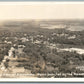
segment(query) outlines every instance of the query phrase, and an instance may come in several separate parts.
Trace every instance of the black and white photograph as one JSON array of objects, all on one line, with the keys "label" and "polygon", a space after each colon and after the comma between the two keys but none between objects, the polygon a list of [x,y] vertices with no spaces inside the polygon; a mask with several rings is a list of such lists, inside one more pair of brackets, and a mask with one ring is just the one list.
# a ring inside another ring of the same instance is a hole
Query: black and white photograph
[{"label": "black and white photograph", "polygon": [[78,2],[22,2],[24,3],[18,2],[0,2],[0,78],[48,78],[84,78],[84,2],[76,3]]}]

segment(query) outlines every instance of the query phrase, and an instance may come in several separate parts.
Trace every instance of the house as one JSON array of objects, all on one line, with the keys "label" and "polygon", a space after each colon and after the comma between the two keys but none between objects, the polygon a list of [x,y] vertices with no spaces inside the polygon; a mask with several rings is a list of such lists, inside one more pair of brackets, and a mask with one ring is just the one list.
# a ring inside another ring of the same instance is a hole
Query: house
[{"label": "house", "polygon": [[27,36],[27,34],[24,34],[24,36]]},{"label": "house", "polygon": [[44,41],[43,44],[49,45],[49,42],[48,41]]},{"label": "house", "polygon": [[30,40],[24,37],[20,39],[23,41],[21,42],[25,42]]},{"label": "house", "polygon": [[50,43],[50,46],[55,47],[56,47],[56,44]]},{"label": "house", "polygon": [[68,39],[75,39],[76,37],[76,35],[75,35],[68,37]]},{"label": "house", "polygon": [[42,34],[40,37],[44,37]]},{"label": "house", "polygon": [[6,42],[9,44],[12,44],[12,42],[10,41]]},{"label": "house", "polygon": [[7,40],[3,41],[8,44],[12,44],[12,42],[10,41],[5,41]]},{"label": "house", "polygon": [[26,46],[22,45],[18,45],[18,48],[24,48]]},{"label": "house", "polygon": [[33,42],[36,44],[41,44],[42,41],[37,40]]}]

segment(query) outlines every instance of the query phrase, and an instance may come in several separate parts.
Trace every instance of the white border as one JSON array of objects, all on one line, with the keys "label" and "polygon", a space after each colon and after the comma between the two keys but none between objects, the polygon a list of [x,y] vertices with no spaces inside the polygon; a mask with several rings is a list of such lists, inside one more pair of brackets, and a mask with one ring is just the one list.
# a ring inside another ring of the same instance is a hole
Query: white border
[{"label": "white border", "polygon": [[[0,82],[25,82],[23,81],[28,82],[84,82],[84,78],[0,78]],[[53,1],[43,2],[39,1],[41,2],[37,2],[31,1],[33,2],[0,2],[0,5],[40,5],[53,4],[84,4],[84,0],[83,2],[76,1],[78,2],[63,2],[65,1],[61,2],[63,1],[59,2],[57,0],[57,2],[55,1],[51,2]]]},{"label": "white border", "polygon": [[0,78],[0,82],[84,82],[84,78]]},{"label": "white border", "polygon": [[58,2],[54,1],[50,1],[46,2],[47,1],[43,2],[39,1],[41,2],[36,2],[32,1],[30,2],[26,1],[28,2],[0,2],[0,5],[45,5],[49,4],[47,5],[56,4],[84,4],[84,1],[80,2],[79,1],[75,2],[74,1],[72,2],[68,2],[70,1],[67,2],[62,1],[64,2],[61,1],[61,2],[56,1]]}]

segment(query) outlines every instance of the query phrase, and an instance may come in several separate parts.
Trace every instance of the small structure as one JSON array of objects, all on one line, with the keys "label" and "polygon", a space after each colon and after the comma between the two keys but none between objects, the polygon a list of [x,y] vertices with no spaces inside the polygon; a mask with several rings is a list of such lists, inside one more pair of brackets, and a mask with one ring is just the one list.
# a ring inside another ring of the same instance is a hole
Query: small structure
[{"label": "small structure", "polygon": [[42,42],[38,40],[37,40],[33,42],[36,44],[40,44]]},{"label": "small structure", "polygon": [[75,39],[76,37],[76,35],[75,35],[68,37],[68,39]]},{"label": "small structure", "polygon": [[21,42],[25,42],[30,40],[24,37],[20,39],[23,41]]}]

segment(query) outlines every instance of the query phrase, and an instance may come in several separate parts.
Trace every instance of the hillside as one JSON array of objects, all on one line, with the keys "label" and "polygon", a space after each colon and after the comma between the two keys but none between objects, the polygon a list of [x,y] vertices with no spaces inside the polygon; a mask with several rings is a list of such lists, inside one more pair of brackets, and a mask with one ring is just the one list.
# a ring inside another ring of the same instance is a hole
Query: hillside
[{"label": "hillside", "polygon": [[[84,67],[84,32],[82,29],[81,31],[77,30],[78,29],[80,29],[83,25],[83,21],[68,21],[64,20],[60,21],[47,20],[49,21],[44,20],[38,21],[32,20],[34,21],[11,21],[3,22],[3,23],[0,27],[0,73],[2,78],[5,77],[9,78],[11,76],[4,76],[3,77],[2,72],[5,74],[21,74],[22,76],[14,76],[14,78],[17,77],[30,77],[28,76],[23,76],[25,74],[30,74],[34,75],[32,77],[42,78],[43,77],[50,77],[48,78],[55,77],[53,78],[62,77],[84,77],[83,75],[78,76],[76,73],[83,73],[84,71],[82,67],[83,65]],[[75,28],[73,27],[77,28],[75,31],[69,30],[69,28]],[[53,24],[54,26],[52,30],[52,28]],[[61,75],[58,74],[61,73]],[[49,26],[50,28],[47,27]],[[45,75],[42,75],[43,74]],[[63,75],[64,74],[66,75]],[[69,75],[70,74],[72,75]]]}]

